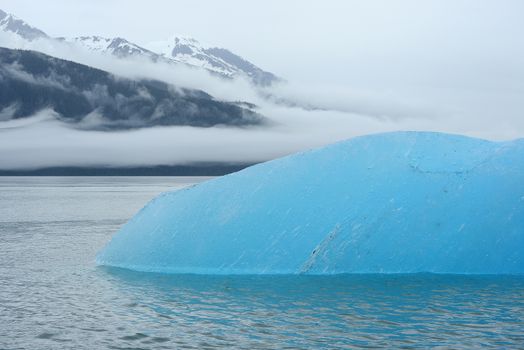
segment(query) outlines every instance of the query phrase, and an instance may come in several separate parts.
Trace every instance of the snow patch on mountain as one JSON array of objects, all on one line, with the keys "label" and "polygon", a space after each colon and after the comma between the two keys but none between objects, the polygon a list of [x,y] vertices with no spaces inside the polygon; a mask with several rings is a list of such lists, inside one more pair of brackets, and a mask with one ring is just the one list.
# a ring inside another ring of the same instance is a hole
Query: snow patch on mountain
[{"label": "snow patch on mountain", "polygon": [[48,38],[46,33],[36,28],[29,25],[24,21],[17,17],[13,15],[0,10],[0,31],[9,32],[13,33],[17,35],[26,40],[31,41],[38,39],[44,38]]},{"label": "snow patch on mountain", "polygon": [[263,70],[241,57],[224,48],[213,47],[202,44],[198,41],[192,38],[175,36],[170,40],[153,42],[146,45],[150,50],[155,52],[166,58],[193,66],[201,67],[218,74],[231,78],[240,75],[244,75],[257,84],[262,85],[269,85],[280,79],[273,74]]},{"label": "snow patch on mountain", "polygon": [[[30,48],[26,44],[37,39],[45,39],[55,42],[65,43],[75,47],[103,54],[107,54],[122,58],[144,58],[152,61],[173,64],[180,64],[197,69],[203,69],[213,74],[226,78],[244,77],[256,85],[267,86],[280,80],[277,76],[260,68],[238,55],[226,49],[202,44],[195,39],[184,37],[174,37],[168,40],[154,42],[144,47],[120,37],[110,38],[98,36],[82,36],[70,38],[52,38],[42,31],[30,25],[13,15],[0,10],[0,33],[7,33],[8,37],[5,40],[18,42],[13,48],[23,49]],[[1,44],[1,46],[14,46]]]},{"label": "snow patch on mountain", "polygon": [[80,36],[82,37],[66,38],[57,38],[60,40],[75,45],[80,46],[91,51],[111,54],[121,58],[137,56],[145,57],[156,60],[160,56],[146,49],[123,38],[118,37],[114,38],[109,38],[98,36]]}]

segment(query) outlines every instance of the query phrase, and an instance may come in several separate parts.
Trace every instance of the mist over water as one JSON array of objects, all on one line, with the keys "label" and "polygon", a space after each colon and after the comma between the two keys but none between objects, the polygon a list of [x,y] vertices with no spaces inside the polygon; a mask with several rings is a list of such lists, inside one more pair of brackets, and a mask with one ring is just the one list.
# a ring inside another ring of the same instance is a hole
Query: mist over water
[{"label": "mist over water", "polygon": [[0,262],[0,348],[62,349],[125,348],[148,349],[184,348],[295,349],[323,348],[330,349],[378,347],[393,348],[425,348],[435,346],[454,348],[518,348],[524,343],[524,279],[520,276],[472,276],[419,274],[411,275],[271,276],[211,276],[151,274],[97,267],[94,262],[95,255],[118,229],[146,202],[160,192],[200,182],[204,178],[97,178],[16,178],[2,177],[0,181],[0,245],[2,249]]},{"label": "mist over water", "polygon": [[[221,79],[202,70],[136,58],[125,59],[93,52],[51,40],[20,41],[0,32],[0,45],[9,47],[35,50],[104,70],[119,76],[134,79],[156,79],[179,87],[204,90],[220,101],[245,101],[257,105],[256,111],[270,120],[271,124],[263,127],[225,128],[162,127],[115,133],[85,132],[55,121],[56,113],[49,110],[41,111],[27,121],[0,121],[0,168],[6,169],[59,166],[141,166],[185,164],[189,162],[258,162],[360,135],[396,130],[419,130],[455,133],[494,140],[508,140],[524,136],[522,72],[520,62],[524,52],[513,40],[522,28],[508,5],[497,8],[485,5],[475,7],[477,16],[460,16],[468,7],[463,4],[448,4],[455,12],[445,11],[445,6],[435,3],[427,8],[407,1],[390,12],[392,16],[373,17],[374,6],[348,4],[355,10],[342,12],[356,17],[354,21],[345,20],[355,31],[344,35],[330,27],[319,27],[313,38],[323,38],[318,44],[324,49],[306,53],[302,40],[289,41],[287,50],[275,50],[271,60],[286,68],[275,73],[287,80],[268,87],[253,86],[246,78]],[[372,19],[370,27],[357,16],[360,12]],[[10,107],[0,112],[0,120],[5,120]],[[252,61],[264,67],[264,56]],[[273,46],[266,46],[265,52],[273,52]],[[304,53],[299,57],[288,50]],[[333,35],[320,36],[323,30]],[[280,37],[270,44],[280,44]],[[306,6],[305,12],[311,11],[311,6]],[[411,23],[412,17],[420,20]],[[237,47],[227,47],[236,52]]]}]

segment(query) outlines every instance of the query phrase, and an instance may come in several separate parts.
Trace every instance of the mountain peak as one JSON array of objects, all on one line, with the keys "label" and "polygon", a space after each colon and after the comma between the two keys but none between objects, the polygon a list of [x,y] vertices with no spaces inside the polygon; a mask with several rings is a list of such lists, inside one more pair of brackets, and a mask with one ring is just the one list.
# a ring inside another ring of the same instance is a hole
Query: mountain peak
[{"label": "mountain peak", "polygon": [[172,40],[174,41],[175,45],[188,45],[201,46],[200,42],[197,40],[193,38],[180,36],[174,36]]},{"label": "mountain peak", "polygon": [[168,59],[189,65],[202,67],[214,73],[231,78],[237,76],[241,75],[245,76],[258,85],[268,85],[279,80],[279,78],[272,74],[261,69],[242,57],[233,53],[227,49],[205,45],[193,38],[181,36],[174,36],[166,41],[155,42],[148,45],[149,49]]},{"label": "mountain peak", "polygon": [[232,78],[243,76],[256,85],[268,85],[281,80],[273,74],[263,70],[247,60],[229,50],[204,44],[189,36],[173,36],[167,40],[150,43],[145,47],[136,44],[121,37],[115,37],[111,38],[94,35],[69,38],[52,38],[42,31],[29,25],[15,16],[0,10],[0,31],[14,34],[28,41],[39,39],[48,39],[52,41],[56,40],[96,52],[113,55],[119,58],[127,58],[132,57],[148,59],[157,62],[181,64],[198,69],[203,69],[221,77]]},{"label": "mountain peak", "polygon": [[36,28],[29,25],[24,21],[13,15],[4,11],[0,10],[0,30],[7,32],[10,32],[30,41],[43,38],[48,38],[48,35],[44,32]]},{"label": "mountain peak", "polygon": [[59,38],[62,40],[74,44],[79,45],[91,51],[113,54],[118,57],[145,56],[152,59],[156,58],[158,55],[121,37],[110,38],[98,36],[79,36],[81,37],[67,38]]}]

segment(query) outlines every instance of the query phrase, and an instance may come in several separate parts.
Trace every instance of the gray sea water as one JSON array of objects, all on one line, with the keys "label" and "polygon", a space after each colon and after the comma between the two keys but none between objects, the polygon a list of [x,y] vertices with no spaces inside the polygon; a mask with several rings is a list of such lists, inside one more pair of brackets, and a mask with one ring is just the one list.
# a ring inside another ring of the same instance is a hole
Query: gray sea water
[{"label": "gray sea water", "polygon": [[205,349],[228,348],[254,349],[443,348],[456,349],[487,348],[524,348],[524,278],[516,276],[463,276],[422,274],[408,275],[277,276],[211,276],[151,274],[97,267],[94,262],[95,255],[118,229],[124,223],[151,198],[162,191],[191,185],[205,179],[181,177],[0,177],[0,349]]}]

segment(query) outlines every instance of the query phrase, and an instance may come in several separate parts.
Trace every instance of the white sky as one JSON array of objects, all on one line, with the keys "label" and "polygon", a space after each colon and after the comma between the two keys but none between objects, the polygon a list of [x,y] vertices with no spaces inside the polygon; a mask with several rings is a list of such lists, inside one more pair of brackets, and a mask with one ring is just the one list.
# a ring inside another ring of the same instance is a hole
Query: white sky
[{"label": "white sky", "polygon": [[[290,134],[282,134],[280,151],[271,156],[331,142],[358,134],[390,130],[432,130],[458,133],[498,140],[524,137],[524,1],[518,0],[301,0],[219,0],[44,0],[0,0],[0,9],[14,14],[52,36],[98,35],[111,37],[120,36],[139,44],[166,39],[176,34],[193,37],[201,42],[227,48],[261,67],[287,79],[290,84],[279,93],[342,112],[371,116],[364,124],[354,120],[355,116],[310,114],[306,118],[293,110],[283,112],[281,118],[292,120],[288,126],[301,138],[291,147],[285,145]],[[223,91],[206,85],[202,89],[219,96]],[[273,133],[260,142],[279,139]],[[383,116],[388,124],[375,124]],[[272,117],[279,114],[267,109],[268,116]],[[246,93],[241,87],[235,93]]]},{"label": "white sky", "polygon": [[[519,0],[469,0],[415,0],[411,1],[373,0],[321,0],[272,0],[256,1],[234,0],[146,0],[0,0],[0,8],[13,13],[53,36],[73,36],[93,34],[108,36],[121,36],[141,44],[178,34],[190,36],[207,43],[228,48],[251,60],[260,66],[290,79],[343,84],[353,81],[357,84],[368,85],[398,81],[400,74],[407,84],[427,84],[428,78],[435,79],[430,83],[437,86],[446,85],[447,73],[461,71],[461,85],[477,85],[486,83],[473,76],[480,67],[485,74],[511,74],[512,65],[521,65],[524,54],[522,39],[524,32],[524,2]],[[486,66],[499,65],[502,71],[485,71]],[[415,69],[414,75],[406,75],[407,69]]]}]

